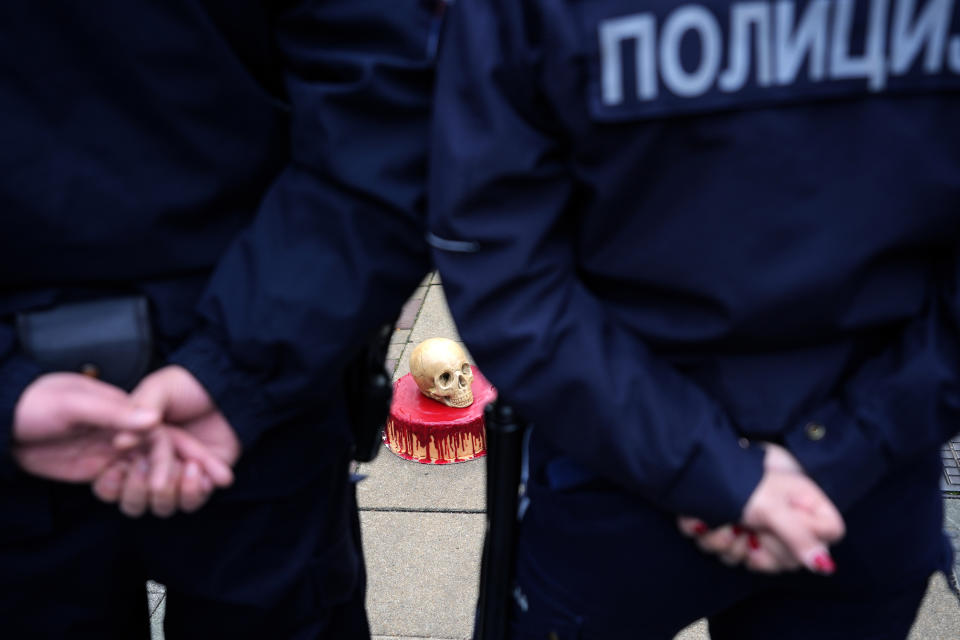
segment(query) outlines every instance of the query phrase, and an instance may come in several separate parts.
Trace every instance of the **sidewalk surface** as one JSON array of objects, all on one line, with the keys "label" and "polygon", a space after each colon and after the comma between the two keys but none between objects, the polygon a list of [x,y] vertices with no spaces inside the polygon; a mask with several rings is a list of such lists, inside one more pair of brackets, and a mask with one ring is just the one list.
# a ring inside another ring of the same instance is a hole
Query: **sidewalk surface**
[{"label": "sidewalk surface", "polygon": [[[373,462],[361,465],[358,472],[368,476],[358,487],[368,578],[367,608],[374,640],[468,639],[471,633],[484,525],[485,458],[449,465],[424,465],[400,459],[384,448]],[[408,373],[409,352],[422,340],[436,336],[460,340],[447,308],[438,277],[432,274],[418,288],[402,311],[388,356],[395,380]],[[960,640],[960,605],[941,574],[933,578],[910,640]],[[960,552],[960,495],[946,498],[948,527]],[[709,638],[702,620],[678,634],[677,640],[701,640]],[[151,586],[155,620],[159,621],[165,604],[159,587]]]}]

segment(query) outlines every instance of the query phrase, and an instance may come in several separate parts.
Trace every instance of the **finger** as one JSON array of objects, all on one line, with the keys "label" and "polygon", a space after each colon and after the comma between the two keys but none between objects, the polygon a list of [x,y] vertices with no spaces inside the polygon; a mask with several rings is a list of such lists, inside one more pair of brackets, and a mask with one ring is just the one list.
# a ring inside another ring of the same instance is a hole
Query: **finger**
[{"label": "finger", "polygon": [[736,537],[731,525],[724,525],[697,537],[696,541],[701,550],[707,553],[718,555],[722,554],[729,550],[733,545]]},{"label": "finger", "polygon": [[832,544],[840,541],[845,536],[845,523],[842,516],[833,503],[822,491],[818,486],[810,482],[809,493],[806,497],[807,509],[811,516],[811,526],[816,536],[826,544]]},{"label": "finger", "polygon": [[151,485],[150,500],[150,510],[156,516],[162,518],[167,518],[175,513],[178,502],[178,497],[180,481],[181,467],[180,463],[172,460],[168,468],[168,473],[165,484],[159,487]]},{"label": "finger", "polygon": [[764,533],[759,536],[758,548],[765,549],[774,557],[779,566],[786,570],[795,570],[801,567],[800,563],[790,552],[790,551],[782,541],[774,536]]},{"label": "finger", "polygon": [[826,546],[816,534],[813,527],[815,523],[806,512],[793,509],[780,509],[778,513],[774,515],[771,522],[770,531],[780,539],[793,557],[809,570],[818,573],[829,575],[835,571],[835,565]]},{"label": "finger", "polygon": [[148,486],[149,464],[146,457],[141,455],[136,458],[128,474],[121,493],[119,508],[126,515],[134,518],[142,516],[148,505]]},{"label": "finger", "polygon": [[205,445],[187,432],[178,428],[171,428],[170,433],[171,441],[179,458],[186,460],[195,460],[200,466],[202,471],[213,481],[214,485],[222,488],[230,486],[233,482],[234,476],[230,466],[210,452]]},{"label": "finger", "polygon": [[842,516],[831,501],[815,482],[805,476],[790,492],[788,502],[789,507],[805,512],[811,516],[811,520],[818,536],[825,542],[834,543],[840,540],[845,534],[845,525]]},{"label": "finger", "polygon": [[242,444],[233,428],[222,414],[217,411],[213,411],[181,424],[183,430],[198,440],[219,460],[231,467],[235,465],[242,452]]},{"label": "finger", "polygon": [[747,539],[753,541],[750,545],[750,550],[745,565],[749,570],[769,574],[795,570],[800,565],[783,543],[773,535],[763,533]]},{"label": "finger", "polygon": [[748,570],[759,573],[773,574],[788,570],[782,566],[777,556],[762,548],[751,552],[746,559],[744,564]]},{"label": "finger", "polygon": [[187,369],[171,364],[146,377],[131,393],[131,399],[137,405],[159,410],[165,419],[178,423],[190,420],[213,410],[214,406],[212,400],[206,390]]},{"label": "finger", "polygon": [[136,407],[126,395],[116,396],[116,389],[99,381],[87,379],[72,391],[60,394],[60,418],[68,423],[103,428],[125,430],[144,430],[156,425],[160,419],[160,413],[153,409]]},{"label": "finger", "polygon": [[127,431],[121,431],[116,434],[113,439],[113,447],[119,451],[124,451],[136,448],[145,442],[144,438],[138,434]]},{"label": "finger", "polygon": [[687,537],[696,537],[705,534],[709,531],[709,527],[702,521],[696,518],[681,516],[677,518],[677,525],[679,530]]},{"label": "finger", "polygon": [[809,548],[800,561],[810,572],[819,573],[825,575],[832,575],[836,570],[836,565],[826,546],[821,545]]},{"label": "finger", "polygon": [[109,466],[109,467],[97,477],[92,486],[93,493],[103,502],[112,503],[117,502],[120,498],[124,482],[128,473],[128,463],[125,461],[119,461]]},{"label": "finger", "polygon": [[793,509],[807,516],[807,522],[813,534],[823,543],[830,544],[837,542],[845,536],[845,524],[842,516],[833,503],[809,477],[804,476],[791,483],[788,501],[789,508]]},{"label": "finger", "polygon": [[820,497],[817,492],[805,487],[802,491],[793,493],[789,497],[788,503],[790,507],[807,512],[811,515],[816,515],[817,509],[821,506]]},{"label": "finger", "polygon": [[718,559],[723,563],[729,566],[735,566],[744,562],[749,554],[748,537],[743,531],[734,534],[733,539],[726,549],[718,554]]},{"label": "finger", "polygon": [[[766,530],[779,537],[795,558],[809,569],[820,573],[829,574],[834,571],[835,565],[827,550],[827,543],[843,534],[842,519],[827,497],[809,477],[795,473],[784,473],[767,470],[744,509],[744,522],[759,530]],[[819,520],[824,513],[824,522]]]},{"label": "finger", "polygon": [[164,376],[158,371],[143,379],[137,387],[130,394],[131,399],[137,406],[149,408],[156,410],[164,414],[164,417],[169,419],[165,411],[169,406],[172,391],[169,384],[164,384]]},{"label": "finger", "polygon": [[781,446],[773,443],[764,443],[764,469],[773,470],[790,473],[804,473],[803,469],[795,457],[788,450]]},{"label": "finger", "polygon": [[190,513],[195,511],[205,504],[211,495],[213,486],[209,479],[204,483],[205,476],[197,462],[190,460],[184,466],[184,471],[181,478],[179,501],[179,507],[182,511]]},{"label": "finger", "polygon": [[151,492],[155,492],[169,490],[170,479],[174,460],[174,449],[170,434],[171,428],[165,427],[151,432],[151,447],[149,453],[150,474],[149,483]]}]

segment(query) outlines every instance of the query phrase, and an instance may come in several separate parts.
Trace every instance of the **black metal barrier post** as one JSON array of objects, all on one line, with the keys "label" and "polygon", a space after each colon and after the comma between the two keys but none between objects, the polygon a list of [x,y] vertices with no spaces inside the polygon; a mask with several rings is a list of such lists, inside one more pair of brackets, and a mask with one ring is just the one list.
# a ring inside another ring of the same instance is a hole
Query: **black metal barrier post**
[{"label": "black metal barrier post", "polygon": [[504,640],[508,624],[516,545],[518,498],[521,473],[523,440],[526,427],[517,417],[510,406],[495,401],[484,408],[487,451],[486,530],[482,557],[475,640]]}]

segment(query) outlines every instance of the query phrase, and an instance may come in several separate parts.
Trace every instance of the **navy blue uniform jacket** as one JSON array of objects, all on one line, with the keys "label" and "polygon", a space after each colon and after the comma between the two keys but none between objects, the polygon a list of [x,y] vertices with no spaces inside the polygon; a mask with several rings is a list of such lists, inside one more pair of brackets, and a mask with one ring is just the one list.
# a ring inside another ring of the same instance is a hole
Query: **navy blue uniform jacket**
[{"label": "navy blue uniform jacket", "polygon": [[457,325],[481,368],[574,469],[606,478],[672,512],[696,514],[716,522],[735,521],[762,473],[758,448],[741,449],[740,439],[782,441],[843,511],[901,466],[929,454],[960,428],[958,254],[960,224],[960,9],[950,2],[895,0],[778,3],[599,0],[457,0],[441,48],[431,163],[429,224],[437,262]]},{"label": "navy blue uniform jacket", "polygon": [[351,0],[308,1],[210,0],[131,1],[100,4],[17,0],[0,6],[0,454],[7,458],[13,405],[37,370],[18,350],[12,326],[13,313],[66,301],[132,293],[146,294],[152,306],[161,359],[188,367],[206,387],[246,447],[241,465],[260,460],[259,471],[238,475],[253,493],[304,481],[323,460],[342,457],[350,442],[341,407],[334,401],[339,367],[380,322],[390,321],[429,266],[422,233],[427,123],[432,75],[427,49],[434,16],[420,4]]}]

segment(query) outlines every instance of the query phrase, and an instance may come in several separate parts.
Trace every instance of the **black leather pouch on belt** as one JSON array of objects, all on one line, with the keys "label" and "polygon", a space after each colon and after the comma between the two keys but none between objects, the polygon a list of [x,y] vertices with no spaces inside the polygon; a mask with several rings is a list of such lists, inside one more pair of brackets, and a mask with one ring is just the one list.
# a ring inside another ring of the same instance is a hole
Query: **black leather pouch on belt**
[{"label": "black leather pouch on belt", "polygon": [[387,372],[385,362],[394,326],[384,324],[346,367],[344,371],[343,380],[349,418],[354,438],[354,450],[351,458],[359,462],[368,462],[373,460],[382,446],[382,431],[389,413],[392,397],[393,385]]},{"label": "black leather pouch on belt", "polygon": [[46,310],[17,314],[18,337],[22,350],[46,372],[63,371],[82,372],[124,389],[131,390],[149,370],[153,349],[153,340],[147,300],[142,297],[124,297],[65,304]]}]

